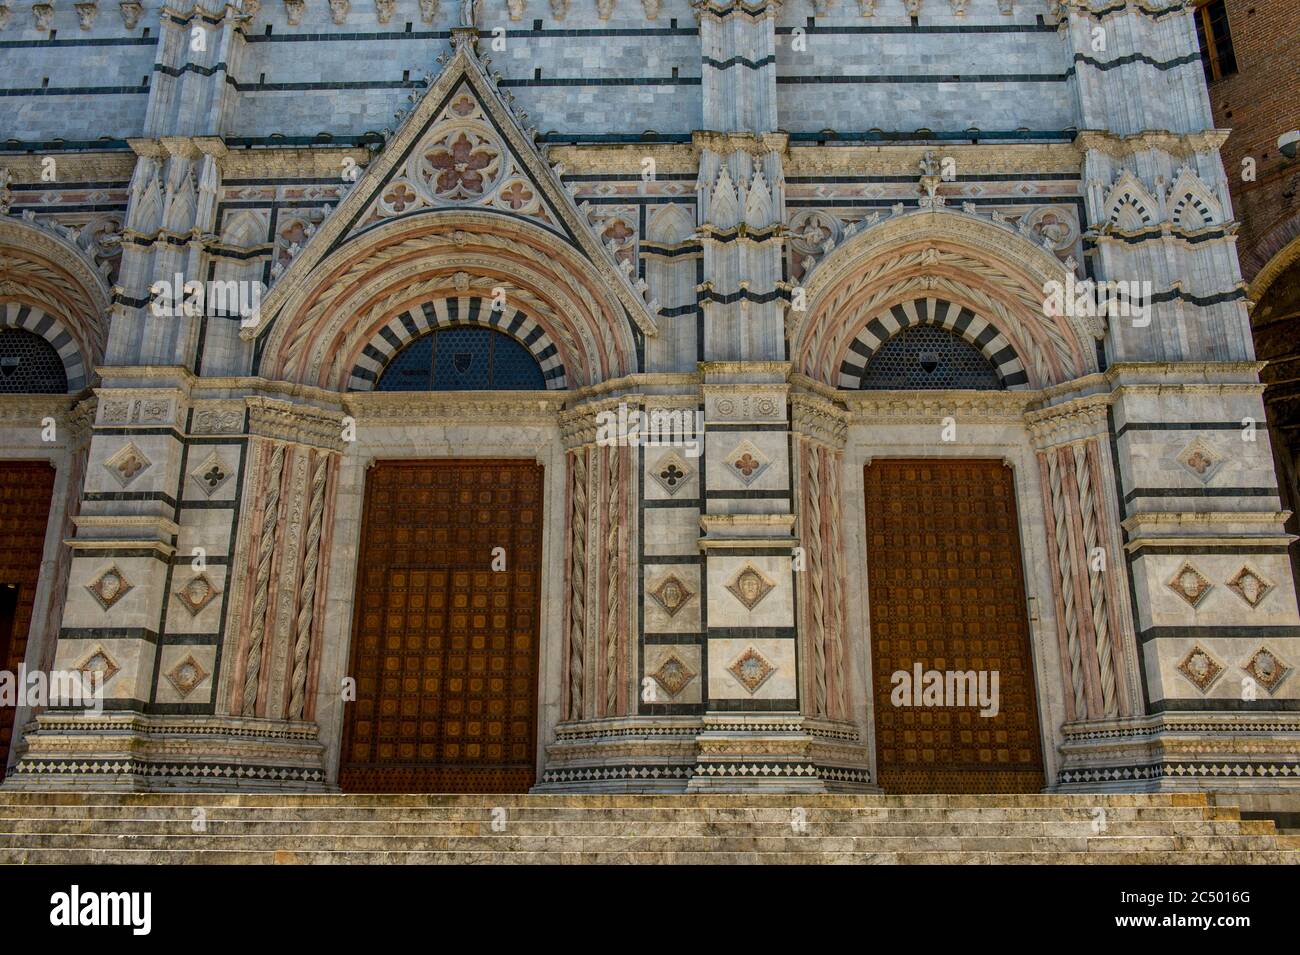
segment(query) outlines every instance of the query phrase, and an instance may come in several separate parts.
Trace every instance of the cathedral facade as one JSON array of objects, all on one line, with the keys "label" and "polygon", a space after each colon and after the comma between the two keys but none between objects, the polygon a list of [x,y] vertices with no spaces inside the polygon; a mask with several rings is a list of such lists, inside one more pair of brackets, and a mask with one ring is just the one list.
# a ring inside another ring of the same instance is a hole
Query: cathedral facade
[{"label": "cathedral facade", "polygon": [[398,792],[618,791],[969,792],[1224,790],[1268,797],[1300,793],[1300,622],[1235,236],[1236,225],[1189,6],[1179,0],[337,0],[0,2],[0,412],[4,667],[16,674],[82,674],[99,689],[92,706],[21,697],[0,716],[6,787]]}]

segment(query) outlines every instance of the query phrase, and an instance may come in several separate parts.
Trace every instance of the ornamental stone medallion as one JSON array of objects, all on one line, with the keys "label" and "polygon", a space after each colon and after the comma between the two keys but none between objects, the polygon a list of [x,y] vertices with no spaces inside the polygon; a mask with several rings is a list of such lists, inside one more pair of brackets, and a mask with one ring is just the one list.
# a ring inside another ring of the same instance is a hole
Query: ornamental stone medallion
[{"label": "ornamental stone medallion", "polygon": [[115,564],[100,574],[96,579],[85,587],[99,603],[107,611],[126,595],[133,587]]},{"label": "ornamental stone medallion", "polygon": [[80,672],[88,683],[97,690],[107,685],[110,680],[119,672],[120,668],[101,646],[97,646],[91,653],[87,655],[76,668]]},{"label": "ornamental stone medallion", "polygon": [[187,697],[208,676],[207,672],[192,655],[188,655],[169,671],[165,674],[182,698]]},{"label": "ornamental stone medallion", "polygon": [[152,465],[151,460],[133,443],[129,443],[111,456],[104,462],[104,466],[123,488],[129,486],[135,479]]},{"label": "ornamental stone medallion", "polygon": [[749,441],[742,441],[725,459],[729,473],[746,486],[752,485],[771,465],[771,460]]},{"label": "ornamental stone medallion", "polygon": [[1174,576],[1168,581],[1167,586],[1191,606],[1195,608],[1212,588],[1211,583],[1189,563],[1184,563]]},{"label": "ornamental stone medallion", "polygon": [[1197,645],[1187,654],[1176,668],[1204,694],[1217,680],[1224,671],[1224,667],[1217,661],[1201,646]]},{"label": "ornamental stone medallion", "polygon": [[1262,645],[1241,668],[1267,691],[1272,694],[1290,672],[1290,668],[1270,649]]},{"label": "ornamental stone medallion", "polygon": [[672,698],[677,697],[696,675],[676,654],[671,654],[661,663],[660,668],[650,675],[662,689]]},{"label": "ornamental stone medallion", "polygon": [[206,574],[200,573],[192,578],[185,586],[174,592],[192,616],[195,616],[215,598],[221,593]]},{"label": "ornamental stone medallion", "polygon": [[213,452],[196,468],[190,472],[190,476],[205,496],[210,497],[226,484],[232,475],[233,469],[224,463],[216,452]]},{"label": "ornamental stone medallion", "polygon": [[652,478],[671,496],[675,495],[695,471],[677,452],[669,452],[659,459],[653,467],[651,474]]},{"label": "ornamental stone medallion", "polygon": [[690,600],[695,595],[680,578],[673,574],[669,574],[658,583],[654,588],[649,591],[649,595],[661,606],[670,617],[674,617]]},{"label": "ornamental stone medallion", "polygon": [[752,564],[747,564],[727,585],[727,590],[750,611],[768,595],[776,585]]},{"label": "ornamental stone medallion", "polygon": [[730,674],[752,695],[776,672],[776,668],[751,645],[726,668]]},{"label": "ornamental stone medallion", "polygon": [[1226,582],[1226,586],[1253,609],[1258,606],[1273,588],[1273,584],[1265,579],[1251,567],[1245,564],[1233,578]]},{"label": "ornamental stone medallion", "polygon": [[1203,483],[1208,483],[1218,471],[1226,459],[1212,448],[1207,442],[1199,438],[1187,446],[1177,457],[1179,464],[1189,473]]}]

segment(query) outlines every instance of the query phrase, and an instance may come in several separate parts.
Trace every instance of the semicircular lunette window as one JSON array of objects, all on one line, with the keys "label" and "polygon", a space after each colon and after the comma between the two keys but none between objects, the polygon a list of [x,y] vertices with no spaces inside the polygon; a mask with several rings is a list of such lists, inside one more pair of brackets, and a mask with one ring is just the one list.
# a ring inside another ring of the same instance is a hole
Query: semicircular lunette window
[{"label": "semicircular lunette window", "polygon": [[441,329],[413,340],[396,353],[384,369],[376,385],[375,391],[545,390],[546,386],[543,373],[537,361],[521,343],[503,332],[481,326],[462,326]]},{"label": "semicircular lunette window", "polygon": [[62,358],[51,344],[39,335],[22,329],[0,328],[0,394],[66,394],[68,389],[66,373]]},{"label": "semicircular lunette window", "polygon": [[1004,387],[995,368],[978,348],[952,331],[935,325],[919,325],[906,328],[883,343],[872,356],[864,370],[861,389],[870,390],[978,389],[985,390],[1000,389]]}]

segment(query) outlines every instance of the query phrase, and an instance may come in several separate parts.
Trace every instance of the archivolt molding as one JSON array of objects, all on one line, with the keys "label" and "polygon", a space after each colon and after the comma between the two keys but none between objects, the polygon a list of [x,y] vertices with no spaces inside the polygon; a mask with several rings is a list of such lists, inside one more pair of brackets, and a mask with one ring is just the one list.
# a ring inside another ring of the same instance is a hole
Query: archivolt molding
[{"label": "archivolt molding", "polygon": [[805,286],[808,305],[806,313],[790,312],[789,333],[795,370],[824,383],[835,383],[847,348],[867,323],[892,305],[919,298],[941,298],[974,311],[1006,338],[1023,363],[1033,390],[1096,372],[1097,359],[1091,343],[1095,333],[1083,317],[1049,317],[1042,310],[1047,282],[1064,282],[1070,273],[1054,256],[1010,230],[965,213],[929,210],[893,216],[835,248],[814,270]]},{"label": "archivolt molding", "polygon": [[[407,283],[435,278],[435,270],[411,259],[438,249],[431,235],[441,229],[463,231],[489,266],[479,270],[530,292],[555,312],[554,331],[560,339],[560,326],[571,324],[568,334],[587,354],[566,356],[566,369],[587,368],[587,378],[575,374],[571,383],[584,384],[636,369],[632,325],[646,335],[656,335],[655,305],[646,301],[648,286],[615,262],[560,181],[560,169],[547,166],[521,125],[522,117],[490,80],[465,34],[455,37],[455,51],[443,73],[430,85],[386,146],[331,215],[313,235],[263,301],[259,323],[240,332],[247,341],[266,335],[263,364],[272,376],[289,376],[292,381],[319,381],[327,374],[322,357],[340,344],[337,316],[364,314],[368,324],[391,317],[373,313],[397,304],[398,283],[384,281],[378,272],[405,266],[398,278]],[[401,180],[402,164],[447,107],[448,98],[462,93],[501,136],[500,148],[511,155],[516,177],[544,197],[559,221],[554,232],[527,220],[521,212],[483,208],[458,199],[454,188],[438,200],[438,206],[409,213],[405,199],[394,204],[384,198]],[[393,217],[380,220],[348,235],[374,201]],[[476,271],[461,264],[442,262],[444,272]],[[303,338],[317,343],[309,357],[304,355]],[[405,240],[417,240],[417,247],[403,246]]]},{"label": "archivolt molding", "polygon": [[472,293],[492,298],[498,288],[504,292],[507,309],[520,310],[541,326],[560,352],[570,388],[636,371],[635,342],[619,302],[606,291],[585,261],[536,225],[490,211],[434,211],[388,222],[341,246],[317,266],[311,284],[304,283],[284,306],[265,343],[261,363],[262,375],[343,390],[363,348],[393,316],[430,299]]},{"label": "archivolt molding", "polygon": [[110,290],[94,264],[74,242],[20,218],[0,216],[0,297],[0,325],[25,328],[47,339],[63,358],[70,392],[79,391],[88,384],[92,367],[102,360],[106,339],[106,319],[110,305]]},{"label": "archivolt molding", "polygon": [[[1272,230],[1251,250],[1242,257],[1243,274],[1249,265],[1259,269],[1251,280],[1248,292],[1249,301],[1258,303],[1274,282],[1289,268],[1300,262],[1300,213]],[[1261,253],[1267,256],[1271,250],[1272,256],[1260,262]]]}]

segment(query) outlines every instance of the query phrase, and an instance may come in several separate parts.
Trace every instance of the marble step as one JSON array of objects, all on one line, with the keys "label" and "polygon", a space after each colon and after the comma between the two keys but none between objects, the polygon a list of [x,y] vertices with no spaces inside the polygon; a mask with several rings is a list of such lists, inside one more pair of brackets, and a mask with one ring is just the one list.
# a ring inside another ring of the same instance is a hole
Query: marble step
[{"label": "marble step", "polygon": [[1240,819],[1240,812],[1234,807],[1114,807],[1093,805],[1061,808],[1039,807],[1030,809],[989,806],[977,808],[901,807],[871,807],[832,809],[795,803],[780,809],[698,806],[630,808],[593,808],[514,806],[491,803],[476,807],[433,808],[360,807],[343,804],[327,807],[300,808],[291,806],[244,807],[212,806],[201,803],[172,802],[117,805],[42,805],[0,806],[0,820],[16,818],[157,818],[163,820],[192,815],[193,810],[201,807],[210,819],[233,818],[279,819],[289,821],[333,820],[414,821],[456,821],[475,822],[493,818],[496,808],[504,808],[508,819],[518,821],[585,821],[593,818],[639,825],[662,821],[731,821],[789,823],[796,808],[808,822],[839,821],[919,822],[930,821],[973,822],[992,821],[1092,821],[1101,807],[1109,824],[1129,820],[1176,822],[1191,819]]},{"label": "marble step", "polygon": [[[226,835],[373,835],[406,837],[494,835],[491,819],[465,821],[351,820],[347,819],[302,821],[276,819],[218,818],[208,814],[205,823],[208,832]],[[1091,821],[1045,822],[849,822],[832,820],[807,823],[805,834],[864,837],[903,836],[917,838],[960,835],[1070,837],[1095,834]],[[180,837],[194,835],[193,816],[177,814],[165,819],[147,818],[87,819],[30,817],[0,821],[0,833],[137,834],[163,833]],[[1274,831],[1271,821],[1187,820],[1174,827],[1158,822],[1108,822],[1106,835],[1165,836],[1173,829],[1181,835],[1272,835]],[[637,828],[637,832],[658,834],[666,837],[756,835],[784,835],[794,833],[790,822],[725,821],[721,822],[661,821]],[[506,832],[516,836],[622,835],[629,829],[625,822],[592,819],[577,821],[508,821]]]},{"label": "marble step", "polygon": [[1035,864],[1178,865],[1297,864],[1297,853],[1284,851],[1072,852],[958,852],[936,851],[819,853],[761,852],[481,852],[365,851],[355,852],[317,851],[313,852],[222,850],[199,851],[110,849],[106,850],[29,848],[5,850],[0,861],[12,864],[82,865],[89,864],[251,865],[256,864],[356,864],[379,865],[414,864],[566,864],[589,865],[612,864],[855,864],[1030,865]]},{"label": "marble step", "polygon": [[744,810],[801,807],[833,809],[900,808],[1033,808],[1048,809],[1106,807],[1206,807],[1211,803],[1204,793],[1105,794],[869,795],[766,794],[735,794],[719,793],[647,795],[611,794],[564,795],[495,794],[267,794],[186,792],[158,793],[35,791],[0,789],[0,806],[33,804],[46,805],[191,805],[247,807],[291,807],[304,808],[337,806],[390,808],[483,807],[501,806],[516,807],[595,809],[696,808],[702,807],[735,808]]},{"label": "marble step", "polygon": [[527,852],[766,852],[770,853],[947,851],[952,852],[1163,852],[1266,851],[1278,848],[1269,837],[1244,835],[1083,836],[1061,837],[1009,836],[887,836],[883,837],[764,835],[679,836],[659,834],[564,836],[526,836],[507,833],[482,836],[366,836],[326,834],[260,836],[212,834],[102,834],[26,833],[0,835],[0,855],[25,849],[113,850],[123,848],[157,851],[209,851],[218,850],[310,852],[323,851],[400,852],[404,851]]}]

